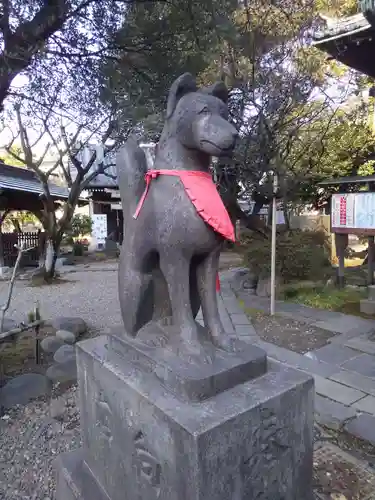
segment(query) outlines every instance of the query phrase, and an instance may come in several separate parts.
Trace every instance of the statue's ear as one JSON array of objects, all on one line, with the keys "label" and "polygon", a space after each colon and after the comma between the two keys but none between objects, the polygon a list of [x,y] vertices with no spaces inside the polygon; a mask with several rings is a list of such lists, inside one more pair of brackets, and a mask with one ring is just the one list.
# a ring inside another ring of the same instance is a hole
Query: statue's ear
[{"label": "statue's ear", "polygon": [[172,85],[169,93],[167,105],[167,120],[171,117],[176,107],[179,100],[185,95],[189,93],[197,91],[197,87],[195,78],[189,73],[185,73],[175,80],[175,81]]},{"label": "statue's ear", "polygon": [[224,102],[226,105],[228,102],[228,91],[227,87],[224,82],[219,81],[221,82],[217,82],[210,86],[203,89],[201,90],[204,92],[214,96],[218,98]]}]

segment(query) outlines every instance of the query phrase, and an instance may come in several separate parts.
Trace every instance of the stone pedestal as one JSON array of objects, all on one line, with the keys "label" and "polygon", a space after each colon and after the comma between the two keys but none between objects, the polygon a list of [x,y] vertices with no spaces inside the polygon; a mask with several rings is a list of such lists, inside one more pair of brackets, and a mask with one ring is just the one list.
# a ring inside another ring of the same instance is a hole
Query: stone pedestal
[{"label": "stone pedestal", "polygon": [[302,372],[277,364],[267,363],[264,351],[245,344],[240,354],[217,353],[213,363],[199,366],[183,362],[170,351],[119,339],[113,336],[103,336],[78,344],[77,358],[81,408],[83,447],[82,451],[60,456],[57,463],[58,474],[57,500],[312,500],[313,413],[313,380]]}]

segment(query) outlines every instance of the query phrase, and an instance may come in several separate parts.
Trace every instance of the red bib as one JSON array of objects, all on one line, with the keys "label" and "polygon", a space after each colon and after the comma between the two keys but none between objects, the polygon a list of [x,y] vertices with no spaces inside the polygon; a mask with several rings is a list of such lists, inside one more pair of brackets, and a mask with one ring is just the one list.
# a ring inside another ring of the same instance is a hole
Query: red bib
[{"label": "red bib", "polygon": [[185,189],[187,194],[201,218],[217,232],[230,241],[235,241],[235,233],[234,228],[227,211],[219,194],[210,174],[206,172],[196,171],[172,170],[151,170],[147,172],[145,176],[146,186],[145,190],[139,202],[133,217],[137,218],[139,214],[147,195],[151,181],[159,175],[169,175],[179,177]]}]

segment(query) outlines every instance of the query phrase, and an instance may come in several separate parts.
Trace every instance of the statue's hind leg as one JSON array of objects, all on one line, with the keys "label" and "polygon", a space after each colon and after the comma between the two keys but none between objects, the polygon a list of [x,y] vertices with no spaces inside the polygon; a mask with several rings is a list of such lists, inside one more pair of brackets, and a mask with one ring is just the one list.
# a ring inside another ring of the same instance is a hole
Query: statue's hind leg
[{"label": "statue's hind leg", "polygon": [[164,275],[168,288],[171,303],[173,320],[173,326],[180,337],[185,354],[196,356],[204,360],[206,355],[200,341],[198,329],[198,325],[194,320],[190,299],[190,263],[191,259],[174,249],[170,252],[166,251],[160,255],[160,268]]}]

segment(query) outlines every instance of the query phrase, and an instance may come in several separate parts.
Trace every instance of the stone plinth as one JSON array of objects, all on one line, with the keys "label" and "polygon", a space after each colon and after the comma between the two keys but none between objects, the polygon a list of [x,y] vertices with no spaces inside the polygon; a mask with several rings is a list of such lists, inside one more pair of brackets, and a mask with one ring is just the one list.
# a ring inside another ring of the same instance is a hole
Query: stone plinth
[{"label": "stone plinth", "polygon": [[372,299],[364,299],[360,300],[360,312],[364,314],[373,315],[375,315],[375,301]]},{"label": "stone plinth", "polygon": [[200,368],[180,362],[178,366],[173,354],[164,349],[153,349],[132,341],[123,341],[107,335],[78,344],[78,374],[80,387],[83,451],[60,457],[58,465],[58,500],[292,500],[312,500],[313,408],[313,380],[302,372],[277,364],[266,366],[264,353],[257,348],[244,345],[241,354],[233,355],[222,353],[212,363]]}]

